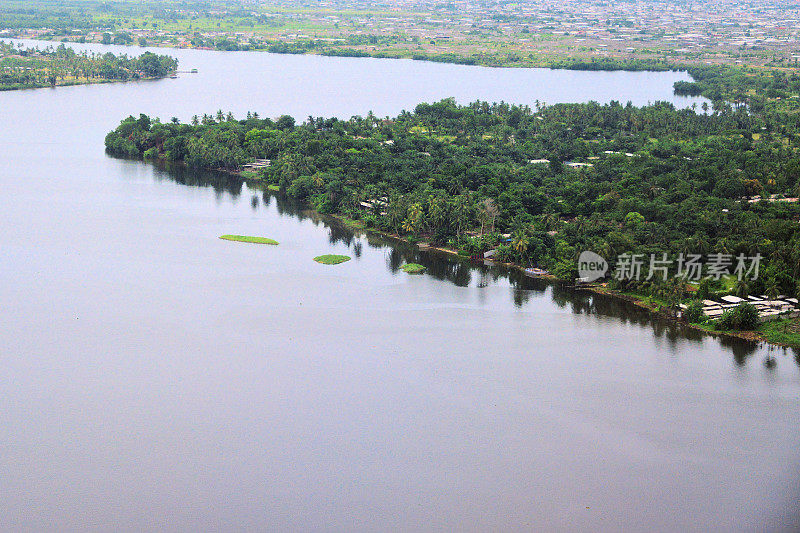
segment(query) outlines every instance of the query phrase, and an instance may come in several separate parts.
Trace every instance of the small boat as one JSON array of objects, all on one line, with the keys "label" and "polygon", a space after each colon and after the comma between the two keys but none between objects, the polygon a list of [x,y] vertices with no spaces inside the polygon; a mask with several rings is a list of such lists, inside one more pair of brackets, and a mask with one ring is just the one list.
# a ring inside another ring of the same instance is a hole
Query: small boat
[{"label": "small boat", "polygon": [[549,273],[549,272],[543,269],[537,268],[526,268],[524,271],[526,275],[528,275],[534,277],[542,276],[550,274]]}]

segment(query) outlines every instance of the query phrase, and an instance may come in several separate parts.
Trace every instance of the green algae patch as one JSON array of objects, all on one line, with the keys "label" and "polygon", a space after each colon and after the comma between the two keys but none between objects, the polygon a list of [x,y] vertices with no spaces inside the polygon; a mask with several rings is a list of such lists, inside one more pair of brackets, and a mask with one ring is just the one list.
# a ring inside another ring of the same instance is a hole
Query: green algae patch
[{"label": "green algae patch", "polygon": [[315,257],[313,260],[321,264],[330,265],[334,265],[342,263],[350,260],[350,256],[329,254]]},{"label": "green algae patch", "polygon": [[240,242],[254,243],[261,244],[278,245],[279,243],[273,239],[262,237],[249,236],[237,235],[223,235],[218,238],[225,240]]},{"label": "green algae patch", "polygon": [[400,269],[409,274],[421,274],[426,271],[426,267],[422,265],[413,263],[406,263]]}]

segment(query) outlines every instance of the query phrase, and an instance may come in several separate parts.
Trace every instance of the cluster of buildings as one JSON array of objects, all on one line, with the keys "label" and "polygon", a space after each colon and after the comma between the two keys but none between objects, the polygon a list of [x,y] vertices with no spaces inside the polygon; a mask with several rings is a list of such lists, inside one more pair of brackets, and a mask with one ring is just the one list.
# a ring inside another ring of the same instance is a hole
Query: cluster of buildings
[{"label": "cluster of buildings", "polygon": [[[192,37],[197,32],[204,39],[230,39],[244,45],[267,38],[288,42],[313,38],[363,48],[392,46],[409,49],[432,46],[451,51],[470,44],[489,41],[517,52],[568,52],[572,56],[632,57],[753,63],[779,61],[789,64],[800,63],[800,3],[787,0],[638,1],[580,0],[532,0],[516,2],[490,2],[470,0],[280,0],[267,2],[242,0],[229,2],[230,10],[164,6],[180,23],[181,31],[165,31],[164,20],[154,18],[142,28],[124,28],[137,40],[181,46],[193,46]],[[15,34],[20,37],[54,37],[52,29],[33,28]],[[219,20],[227,23],[217,30],[189,26],[193,20]],[[80,35],[87,41],[102,41],[102,30]],[[352,42],[358,36],[380,38],[377,42]],[[224,30],[230,21],[235,30]]]},{"label": "cluster of buildings", "polygon": [[758,312],[760,321],[765,322],[781,318],[794,317],[800,316],[800,309],[797,298],[788,298],[785,296],[779,296],[775,298],[770,298],[766,296],[749,296],[745,298],[730,295],[720,297],[719,301],[707,299],[703,301],[703,311],[705,315],[712,319],[720,318],[724,312],[735,307],[744,302],[750,303],[755,307]]},{"label": "cluster of buildings", "polygon": [[[474,40],[481,35],[500,42],[507,39],[523,50],[528,43],[532,49],[547,48],[542,43],[570,43],[575,49],[583,48],[595,55],[682,56],[702,56],[710,61],[755,56],[772,59],[771,52],[790,62],[800,62],[800,4],[786,0],[731,0],[671,2],[657,1],[621,2],[602,0],[535,0],[516,2],[478,2],[474,0],[375,2],[353,0],[308,2],[312,11],[296,16],[321,27],[333,24],[346,27],[349,34],[403,35],[407,38],[444,44]],[[341,15],[346,9],[356,13],[384,10],[384,15]]]}]

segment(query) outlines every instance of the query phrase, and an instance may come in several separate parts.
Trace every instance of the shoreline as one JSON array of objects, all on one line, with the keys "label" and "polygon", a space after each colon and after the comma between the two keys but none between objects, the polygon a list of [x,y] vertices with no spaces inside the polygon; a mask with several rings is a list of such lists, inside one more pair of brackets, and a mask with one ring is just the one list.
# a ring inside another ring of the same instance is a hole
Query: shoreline
[{"label": "shoreline", "polygon": [[94,85],[118,83],[123,83],[143,81],[155,81],[169,78],[171,79],[174,73],[163,76],[153,77],[143,77],[124,80],[109,80],[105,79],[81,81],[73,81],[58,83],[54,85],[37,85],[22,87],[8,87],[0,86],[0,92],[13,91],[17,91],[45,89],[55,89],[61,87],[70,87]]},{"label": "shoreline", "polygon": [[[609,290],[604,287],[595,285],[573,286],[575,291],[584,291],[618,300],[624,301],[648,312],[651,316],[677,324],[708,335],[714,338],[725,338],[751,342],[760,342],[779,347],[800,350],[800,344],[792,344],[771,340],[759,331],[720,331],[706,328],[701,325],[684,321],[670,314],[658,310],[646,302],[644,298]],[[388,239],[417,247],[420,251],[431,250],[471,262],[469,258],[459,255],[457,251],[441,246],[420,246],[416,243],[411,243],[402,237],[398,235],[367,227],[357,221],[335,214],[321,214],[308,205],[307,209],[322,217],[329,217],[352,231],[356,230],[375,234]],[[569,281],[562,280],[551,274],[532,276],[526,273],[526,267],[515,263],[504,263],[488,260],[482,260],[490,264],[497,265],[512,270],[516,270],[528,277],[544,280],[550,283],[562,283],[569,284]]]},{"label": "shoreline", "polygon": [[707,328],[700,324],[688,322],[657,309],[652,305],[646,302],[645,298],[608,289],[602,286],[594,285],[586,285],[576,289],[625,301],[647,311],[652,315],[662,319],[677,323],[697,331],[715,337],[735,339],[751,342],[760,342],[779,347],[800,350],[800,343],[796,344],[786,343],[770,339],[760,331],[754,330],[747,331],[741,330],[724,331]]},{"label": "shoreline", "polygon": [[[405,54],[380,52],[364,50],[338,49],[317,51],[307,50],[301,52],[272,50],[265,48],[252,48],[244,50],[221,50],[192,46],[181,47],[160,43],[150,43],[141,49],[153,48],[175,50],[201,50],[215,52],[257,52],[281,55],[294,55],[370,59],[395,59],[489,68],[498,68],[543,69],[600,72],[688,72],[689,68],[708,65],[701,61],[666,62],[662,60],[594,57],[575,58],[568,56],[549,58],[543,61],[523,63],[504,61],[499,58],[481,57],[477,58],[464,55],[452,55],[444,53],[447,57],[435,54],[419,52]],[[122,45],[105,45],[99,42],[82,42],[57,39],[44,39],[36,37],[12,37],[6,38],[40,42],[79,45],[121,46],[134,47],[134,44]],[[759,65],[743,65],[755,68]],[[641,66],[640,62],[649,62]]]},{"label": "shoreline", "polygon": [[[770,339],[760,331],[724,331],[709,329],[700,324],[691,323],[657,309],[653,305],[646,303],[645,298],[610,290],[605,287],[594,285],[573,286],[575,291],[585,291],[627,302],[648,312],[651,316],[677,324],[708,335],[714,338],[725,338],[751,342],[762,342],[776,347],[800,350],[800,342],[793,344]],[[416,246],[420,251],[431,250],[471,262],[470,258],[461,256],[457,251],[441,246],[421,246],[417,243],[412,243],[398,235],[367,227],[357,221],[335,214],[321,214],[308,205],[309,210],[323,217],[330,217],[349,229],[362,231],[379,235],[386,238],[406,244]],[[524,275],[536,279],[544,280],[550,283],[562,283],[569,284],[569,281],[562,280],[551,274],[533,276],[528,274],[524,266],[514,263],[504,263],[483,259],[487,263],[518,271]],[[269,190],[274,193],[279,191]]]},{"label": "shoreline", "polygon": [[[770,339],[760,331],[723,331],[706,328],[702,325],[684,321],[668,313],[663,312],[646,302],[646,298],[611,290],[597,284],[589,284],[581,286],[573,286],[575,291],[584,291],[626,302],[646,311],[653,317],[669,321],[716,338],[725,338],[751,342],[761,342],[781,348],[788,348],[800,351],[800,340],[793,344]],[[351,231],[360,231],[377,235],[396,242],[417,247],[421,251],[431,250],[469,262],[483,261],[487,263],[518,271],[523,275],[531,278],[544,280],[550,283],[564,283],[569,285],[569,281],[560,279],[551,274],[531,275],[526,272],[526,267],[515,263],[504,263],[486,259],[478,260],[460,255],[457,251],[443,246],[435,246],[411,242],[399,235],[368,227],[360,221],[337,214],[330,213],[324,214],[314,210],[312,206],[306,204],[305,209],[320,217],[327,217]],[[278,186],[265,183],[261,178],[245,175],[241,171],[222,169],[212,169],[246,182],[260,185],[264,191],[280,195],[280,190]]]},{"label": "shoreline", "polygon": [[[572,285],[574,291],[584,291],[626,302],[648,312],[651,317],[671,322],[708,335],[714,338],[725,338],[749,342],[762,342],[772,346],[794,349],[800,353],[800,339],[795,343],[782,342],[769,338],[759,331],[719,331],[684,321],[668,313],[658,310],[653,305],[646,302],[646,298],[611,290],[595,284],[579,286]],[[551,274],[541,275],[531,275],[526,272],[526,267],[515,263],[505,263],[484,259],[478,260],[460,255],[457,251],[443,246],[435,246],[411,242],[399,235],[366,226],[363,222],[339,214],[318,212],[309,204],[304,204],[304,210],[318,217],[332,221],[349,231],[376,235],[399,244],[414,246],[420,251],[432,251],[471,263],[482,262],[516,271],[524,276],[545,281],[551,284],[560,283],[570,285],[568,280],[562,280]],[[279,187],[265,182],[257,176],[246,174],[239,170],[221,169],[198,169],[215,173],[240,180],[244,183],[251,184],[264,192],[274,195],[282,194]],[[149,160],[135,159],[144,162],[165,164],[161,159]],[[190,168],[182,162],[170,162],[186,168]]]}]

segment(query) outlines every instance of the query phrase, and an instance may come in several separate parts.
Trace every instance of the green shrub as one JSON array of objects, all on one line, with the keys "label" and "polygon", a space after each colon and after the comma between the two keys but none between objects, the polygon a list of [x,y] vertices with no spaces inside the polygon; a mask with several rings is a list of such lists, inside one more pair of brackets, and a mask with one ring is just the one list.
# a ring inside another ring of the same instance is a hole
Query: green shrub
[{"label": "green shrub", "polygon": [[334,207],[330,201],[329,197],[325,194],[318,194],[311,197],[309,201],[314,209],[318,212],[322,214],[328,214],[334,212]]},{"label": "green shrub", "polygon": [[293,180],[287,189],[287,193],[290,197],[303,200],[309,197],[315,189],[315,184],[313,180],[310,176],[302,176]]},{"label": "green shrub", "polygon": [[502,244],[495,249],[495,253],[492,258],[494,261],[506,263],[513,261],[513,251],[510,245]]},{"label": "green shrub", "polygon": [[696,323],[701,322],[704,316],[703,307],[702,301],[697,300],[693,300],[687,307],[683,312],[683,316],[688,322],[692,323]]},{"label": "green shrub", "polygon": [[697,298],[701,300],[709,298],[711,290],[710,287],[710,278],[704,278],[699,282],[696,293]]},{"label": "green shrub", "polygon": [[759,323],[758,313],[755,307],[751,304],[746,302],[740,304],[734,308],[727,311],[716,321],[716,328],[723,331],[732,330],[751,330],[756,329]]},{"label": "green shrub", "polygon": [[364,215],[362,219],[367,228],[372,228],[376,227],[377,223],[377,219],[375,215],[370,213],[371,214],[368,214]]}]

